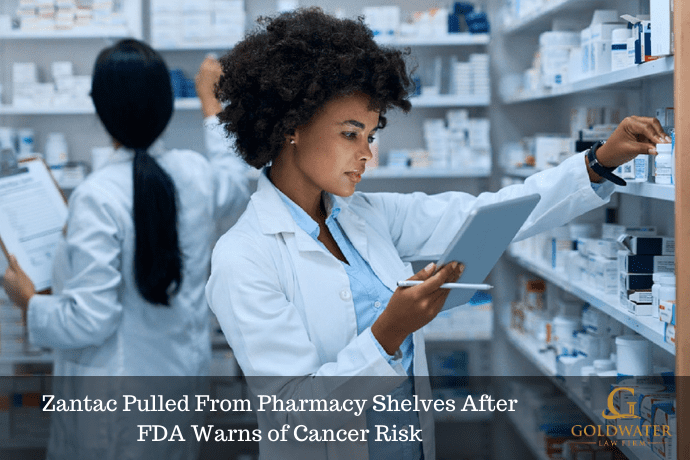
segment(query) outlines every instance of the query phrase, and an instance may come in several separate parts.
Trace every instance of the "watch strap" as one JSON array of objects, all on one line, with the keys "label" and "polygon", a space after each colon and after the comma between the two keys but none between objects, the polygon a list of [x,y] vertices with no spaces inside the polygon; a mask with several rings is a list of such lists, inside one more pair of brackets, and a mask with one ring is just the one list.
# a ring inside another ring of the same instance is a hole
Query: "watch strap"
[{"label": "watch strap", "polygon": [[588,150],[587,157],[588,165],[596,174],[609,181],[617,185],[626,186],[626,181],[611,172],[617,168],[613,167],[606,167],[600,164],[596,156],[596,150],[605,143],[602,141],[598,141]]}]

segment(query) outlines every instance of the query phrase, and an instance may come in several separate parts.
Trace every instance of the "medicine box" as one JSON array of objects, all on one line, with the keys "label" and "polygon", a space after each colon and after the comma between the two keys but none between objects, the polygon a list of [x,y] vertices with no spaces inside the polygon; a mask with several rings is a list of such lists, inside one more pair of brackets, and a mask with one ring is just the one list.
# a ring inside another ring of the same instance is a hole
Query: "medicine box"
[{"label": "medicine box", "polygon": [[615,295],[617,288],[619,270],[615,259],[611,259],[595,256],[590,256],[588,262],[588,266],[587,270],[593,275],[596,288],[606,294],[611,294]]},{"label": "medicine box", "polygon": [[670,391],[658,392],[636,392],[636,396],[638,396],[639,404],[638,402],[639,413],[635,414],[652,423],[653,419],[653,407],[662,404],[664,404],[672,406],[675,399],[675,393]]},{"label": "medicine box", "polygon": [[630,254],[626,251],[618,251],[618,268],[620,272],[635,273],[675,273],[675,258],[672,256],[661,256]]},{"label": "medicine box", "polygon": [[657,406],[653,413],[653,425],[658,425],[662,427],[662,432],[664,427],[669,426],[668,435],[664,436],[655,436],[651,444],[652,449],[657,456],[664,460],[675,460],[673,454],[674,447],[673,445],[676,434],[675,426],[676,424],[676,415],[672,406],[664,404]]},{"label": "medicine box", "polygon": [[653,293],[649,290],[639,290],[637,291],[628,291],[627,299],[638,303],[642,303],[649,304],[653,303]]},{"label": "medicine box", "polygon": [[673,55],[673,13],[672,9],[673,4],[673,0],[652,0],[650,3],[650,17],[652,33],[651,38],[651,54],[655,56]]},{"label": "medicine box", "polygon": [[644,226],[636,227],[614,224],[603,223],[602,226],[602,239],[608,239],[617,240],[620,235],[624,234],[630,236],[648,237],[657,235],[657,227],[653,226]]},{"label": "medicine box", "polygon": [[654,316],[656,312],[654,306],[651,304],[647,304],[639,303],[629,300],[627,300],[626,304],[625,304],[629,312],[637,316]]},{"label": "medicine box", "polygon": [[568,137],[551,135],[536,135],[534,139],[534,149],[533,153],[537,170],[545,169],[556,166],[560,163],[562,157],[570,155],[573,149],[573,143],[572,138]]},{"label": "medicine box", "polygon": [[671,343],[675,345],[675,324],[665,323],[664,329],[665,329],[664,335],[666,344],[667,343]]},{"label": "medicine box", "polygon": [[648,237],[630,236],[623,239],[623,244],[629,249],[632,254],[639,255],[656,255],[673,256],[675,253],[675,239],[671,237],[654,236]]},{"label": "medicine box", "polygon": [[652,274],[633,274],[625,272],[620,272],[619,277],[619,291],[627,293],[628,290],[642,290],[651,289],[653,282]]},{"label": "medicine box", "polygon": [[[616,259],[620,247],[618,242],[614,239],[590,239],[585,242],[587,254],[589,255],[600,256],[609,259]],[[578,249],[580,249],[579,240],[578,242]]]},{"label": "medicine box", "polygon": [[660,321],[674,325],[676,324],[676,306],[675,301],[666,300],[662,300],[659,304],[658,312]]}]

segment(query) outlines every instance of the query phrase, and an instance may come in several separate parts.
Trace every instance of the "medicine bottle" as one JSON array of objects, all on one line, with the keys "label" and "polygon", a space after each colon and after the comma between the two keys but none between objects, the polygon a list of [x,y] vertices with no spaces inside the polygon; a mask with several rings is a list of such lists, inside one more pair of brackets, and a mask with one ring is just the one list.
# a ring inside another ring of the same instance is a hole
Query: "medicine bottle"
[{"label": "medicine bottle", "polygon": [[612,30],[611,51],[611,70],[613,71],[622,69],[628,67],[628,54],[627,43],[631,36],[631,30],[626,28]]},{"label": "medicine bottle", "polygon": [[63,133],[56,132],[52,132],[48,134],[45,146],[45,155],[46,163],[51,167],[62,167],[68,162],[68,155],[67,144]]},{"label": "medicine bottle", "polygon": [[652,297],[653,297],[652,303],[654,311],[658,311],[659,306],[661,301],[674,301],[676,298],[676,279],[674,274],[668,273],[655,273],[653,276]]},{"label": "medicine bottle", "polygon": [[663,144],[656,144],[657,155],[656,155],[654,160],[655,170],[654,174],[655,178],[655,183],[669,185],[673,183],[672,179],[673,165],[672,144],[668,143]]}]

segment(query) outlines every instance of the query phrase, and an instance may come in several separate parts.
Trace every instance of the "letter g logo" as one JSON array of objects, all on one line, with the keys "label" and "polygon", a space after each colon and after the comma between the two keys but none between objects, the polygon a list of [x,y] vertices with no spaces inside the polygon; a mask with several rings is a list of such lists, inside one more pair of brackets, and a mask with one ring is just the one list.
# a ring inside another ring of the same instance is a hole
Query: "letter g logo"
[{"label": "letter g logo", "polygon": [[629,402],[629,414],[620,414],[616,409],[613,402],[615,394],[622,391],[627,391],[634,395],[634,388],[624,387],[619,387],[611,391],[608,397],[607,403],[610,414],[606,414],[606,410],[602,411],[602,416],[606,419],[611,420],[616,419],[637,418],[641,417],[634,415],[634,410],[635,402]]}]

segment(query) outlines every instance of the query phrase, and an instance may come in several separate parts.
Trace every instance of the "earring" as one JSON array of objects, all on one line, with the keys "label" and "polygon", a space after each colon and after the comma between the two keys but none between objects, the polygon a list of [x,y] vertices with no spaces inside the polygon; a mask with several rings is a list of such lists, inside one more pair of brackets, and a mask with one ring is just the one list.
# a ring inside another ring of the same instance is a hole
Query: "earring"
[{"label": "earring", "polygon": [[295,144],[295,140],[293,139],[291,139],[290,142],[291,145],[294,145]]}]

